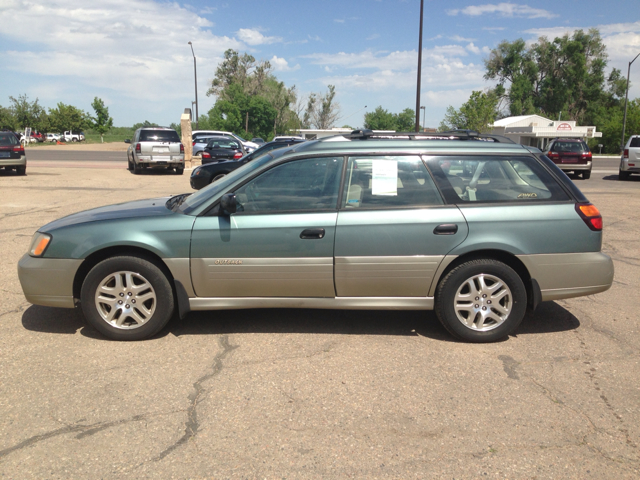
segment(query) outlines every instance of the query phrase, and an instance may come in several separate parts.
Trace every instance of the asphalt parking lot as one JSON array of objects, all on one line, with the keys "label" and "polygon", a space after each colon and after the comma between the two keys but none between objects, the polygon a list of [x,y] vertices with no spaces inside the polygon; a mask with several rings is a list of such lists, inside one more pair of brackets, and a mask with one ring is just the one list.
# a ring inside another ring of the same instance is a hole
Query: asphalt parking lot
[{"label": "asphalt parking lot", "polygon": [[191,313],[184,321],[174,321],[153,340],[133,343],[109,342],[84,324],[78,311],[31,306],[23,297],[15,268],[36,229],[49,221],[80,210],[113,203],[190,191],[188,177],[158,173],[134,176],[122,168],[29,167],[26,178],[0,172],[0,328],[0,478],[458,478],[640,478],[640,300],[640,177],[621,183],[608,167],[596,168],[590,181],[575,181],[602,213],[605,223],[603,251],[614,258],[616,273],[612,290],[594,296],[542,304],[508,340],[486,346],[454,342],[430,312],[263,310]]}]

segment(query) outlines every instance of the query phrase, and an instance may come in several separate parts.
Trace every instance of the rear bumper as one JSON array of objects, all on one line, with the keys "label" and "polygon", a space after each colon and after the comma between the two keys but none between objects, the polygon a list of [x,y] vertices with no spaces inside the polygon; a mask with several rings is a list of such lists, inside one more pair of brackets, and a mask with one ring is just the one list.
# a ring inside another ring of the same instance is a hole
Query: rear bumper
[{"label": "rear bumper", "polygon": [[592,162],[588,162],[585,164],[564,164],[558,163],[556,164],[561,170],[566,171],[591,171],[592,169]]},{"label": "rear bumper", "polygon": [[629,159],[626,159],[622,158],[621,160],[620,167],[620,171],[628,172],[633,173],[640,173],[640,160],[636,161],[631,160],[631,162],[633,166],[629,166]]},{"label": "rear bumper", "polygon": [[610,257],[600,252],[587,252],[584,253],[546,254],[534,255],[522,255],[518,256],[528,270],[532,278],[536,279],[540,287],[542,297],[542,301],[546,301],[590,295],[607,290],[611,287],[614,275],[614,266]]},{"label": "rear bumper", "polygon": [[0,167],[7,166],[26,166],[26,157],[27,156],[23,155],[18,159],[14,158],[1,158],[0,161]]},{"label": "rear bumper", "polygon": [[33,304],[53,307],[74,308],[73,287],[73,282],[77,271],[83,261],[82,259],[57,259],[35,258],[25,254],[18,263],[18,275],[26,300]]},{"label": "rear bumper", "polygon": [[173,168],[178,167],[184,167],[184,155],[142,155],[136,154],[135,159],[136,163],[141,166],[147,168],[165,168],[169,167]]}]

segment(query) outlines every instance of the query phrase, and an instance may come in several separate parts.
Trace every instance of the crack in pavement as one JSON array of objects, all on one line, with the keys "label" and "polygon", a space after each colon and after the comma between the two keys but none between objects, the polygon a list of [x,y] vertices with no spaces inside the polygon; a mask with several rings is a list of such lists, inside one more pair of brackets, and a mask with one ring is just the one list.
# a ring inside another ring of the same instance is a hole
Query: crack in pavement
[{"label": "crack in pavement", "polygon": [[148,415],[137,415],[132,417],[110,422],[99,422],[87,425],[70,425],[42,434],[33,436],[13,446],[0,451],[0,458],[22,449],[51,438],[70,433],[81,432],[74,438],[80,439],[94,434],[106,429],[123,424],[145,420]]},{"label": "crack in pavement", "polygon": [[208,380],[218,375],[223,370],[223,360],[239,346],[235,345],[230,345],[228,335],[224,335],[219,338],[219,343],[223,350],[215,356],[210,372],[199,378],[193,385],[194,390],[188,397],[190,405],[187,411],[187,419],[185,423],[185,430],[183,436],[172,445],[159,454],[154,460],[156,462],[161,460],[181,446],[197,435],[199,427],[199,422],[197,414],[197,408],[199,404],[204,398],[205,390],[202,384]]}]

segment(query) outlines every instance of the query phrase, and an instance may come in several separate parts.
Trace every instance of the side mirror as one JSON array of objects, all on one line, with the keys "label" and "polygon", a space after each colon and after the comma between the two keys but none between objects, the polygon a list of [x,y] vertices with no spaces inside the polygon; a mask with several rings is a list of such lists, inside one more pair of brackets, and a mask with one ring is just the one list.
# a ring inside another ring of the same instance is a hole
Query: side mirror
[{"label": "side mirror", "polygon": [[229,215],[236,213],[237,208],[236,195],[233,193],[228,193],[223,195],[220,203],[222,210],[224,214]]},{"label": "side mirror", "polygon": [[125,138],[124,143],[130,144],[131,142],[131,140],[130,139],[126,139]]}]

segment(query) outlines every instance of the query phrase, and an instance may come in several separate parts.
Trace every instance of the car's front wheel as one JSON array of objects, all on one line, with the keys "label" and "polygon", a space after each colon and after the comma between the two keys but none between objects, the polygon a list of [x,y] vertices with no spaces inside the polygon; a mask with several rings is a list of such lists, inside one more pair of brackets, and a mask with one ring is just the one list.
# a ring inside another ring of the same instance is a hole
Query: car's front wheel
[{"label": "car's front wheel", "polygon": [[167,277],[160,267],[147,259],[131,256],[119,256],[105,259],[92,268],[84,280],[81,290],[81,307],[87,322],[108,338],[119,340],[141,340],[152,336],[160,331],[168,322],[174,312],[174,299],[172,287]]},{"label": "car's front wheel", "polygon": [[510,266],[493,259],[479,259],[465,262],[451,270],[438,285],[435,301],[435,311],[440,321],[451,334],[463,340],[476,343],[483,343],[497,341],[509,335],[520,325],[526,311],[527,294],[522,279]]},{"label": "car's front wheel", "polygon": [[211,182],[212,183],[226,176],[226,174],[219,174],[215,176],[214,176]]}]

